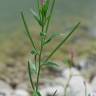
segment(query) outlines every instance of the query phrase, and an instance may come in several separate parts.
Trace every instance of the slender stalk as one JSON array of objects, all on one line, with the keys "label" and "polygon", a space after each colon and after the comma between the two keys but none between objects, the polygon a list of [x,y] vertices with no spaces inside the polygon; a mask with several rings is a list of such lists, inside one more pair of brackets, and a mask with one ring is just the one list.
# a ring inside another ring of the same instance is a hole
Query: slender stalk
[{"label": "slender stalk", "polygon": [[26,31],[27,34],[29,38],[34,49],[36,50],[36,48],[33,40],[31,36],[26,22],[25,19],[23,12],[21,12],[21,17],[25,27]]},{"label": "slender stalk", "polygon": [[35,89],[34,86],[33,81],[31,77],[31,71],[29,61],[28,64],[28,70],[30,82],[33,89],[34,90]]},{"label": "slender stalk", "polygon": [[60,42],[58,46],[57,44],[57,46],[46,59],[44,63],[48,61],[54,54],[63,44],[67,41],[72,34],[78,27],[80,24],[81,23],[76,24],[75,26],[69,34],[65,37],[61,43]]},{"label": "slender stalk", "polygon": [[40,64],[41,66],[41,59],[42,51],[43,47],[41,45],[41,48],[39,58],[39,63],[38,70],[37,79],[37,83],[36,90],[38,90],[39,80],[41,67]]},{"label": "slender stalk", "polygon": [[[39,82],[40,73],[41,67],[41,60],[43,48],[42,41],[41,39],[41,45],[39,58],[39,62],[38,71],[37,77],[37,81],[36,85],[37,83],[36,88],[36,92],[38,90]],[[42,26],[42,33],[44,30],[44,26]],[[42,21],[43,23],[43,19],[42,17]],[[41,38],[42,40],[42,37]]]}]

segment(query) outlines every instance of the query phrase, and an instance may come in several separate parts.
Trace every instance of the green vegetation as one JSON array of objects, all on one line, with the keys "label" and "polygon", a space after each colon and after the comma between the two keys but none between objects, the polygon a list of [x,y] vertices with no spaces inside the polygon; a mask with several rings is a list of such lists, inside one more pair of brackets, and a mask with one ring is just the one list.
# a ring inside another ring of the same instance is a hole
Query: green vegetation
[{"label": "green vegetation", "polygon": [[[32,96],[41,96],[40,92],[39,91],[39,83],[40,75],[42,67],[46,67],[50,66],[51,67],[58,66],[57,64],[51,61],[50,60],[50,59],[57,51],[69,38],[78,27],[81,24],[79,23],[74,26],[76,27],[73,27],[71,31],[66,34],[68,35],[65,35],[62,41],[48,54],[46,58],[44,58],[45,56],[43,52],[44,48],[45,48],[49,45],[47,44],[50,43],[54,38],[55,37],[61,33],[58,33],[52,32],[50,37],[48,34],[48,31],[50,23],[50,22],[52,15],[55,2],[55,0],[53,0],[51,3],[51,0],[37,0],[33,2],[35,2],[35,6],[36,10],[35,12],[33,9],[31,11],[33,16],[39,25],[40,27],[39,35],[38,33],[40,40],[39,38],[40,43],[39,41],[39,48],[38,46],[37,48],[35,43],[36,43],[32,37],[29,30],[26,22],[25,17],[23,12],[21,12],[21,17],[24,24],[24,26],[26,30],[26,34],[28,37],[30,41],[32,46],[31,55],[33,55],[34,59],[34,64],[33,62],[30,58],[28,61],[28,70],[30,82],[33,90]],[[36,79],[35,83],[33,82],[33,78],[34,74]],[[54,96],[55,96],[56,92],[56,90],[53,95]]]}]

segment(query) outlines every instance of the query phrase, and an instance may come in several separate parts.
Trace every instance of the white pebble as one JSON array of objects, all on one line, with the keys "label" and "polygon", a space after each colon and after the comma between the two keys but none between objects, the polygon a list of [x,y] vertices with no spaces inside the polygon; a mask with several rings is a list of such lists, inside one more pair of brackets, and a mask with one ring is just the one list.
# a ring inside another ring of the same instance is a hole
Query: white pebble
[{"label": "white pebble", "polygon": [[16,89],[14,92],[14,96],[29,96],[29,94],[26,90],[20,89]]}]

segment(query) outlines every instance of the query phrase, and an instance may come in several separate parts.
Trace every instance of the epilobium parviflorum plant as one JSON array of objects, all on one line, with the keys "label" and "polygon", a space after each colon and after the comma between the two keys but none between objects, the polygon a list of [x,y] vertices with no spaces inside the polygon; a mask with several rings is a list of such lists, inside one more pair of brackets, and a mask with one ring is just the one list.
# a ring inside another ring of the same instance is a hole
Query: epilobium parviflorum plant
[{"label": "epilobium parviflorum plant", "polygon": [[[48,46],[46,45],[52,40],[54,36],[54,31],[51,36],[48,36],[48,30],[50,23],[50,22],[52,15],[54,7],[55,1],[56,0],[34,0],[36,11],[32,10],[31,11],[34,18],[37,22],[41,29],[40,32],[39,37],[40,35],[40,48],[37,48],[35,43],[31,35],[30,34],[25,18],[24,14],[25,13],[21,12],[21,17],[23,21],[25,29],[29,39],[30,39],[32,45],[32,49],[31,53],[34,57],[34,64],[31,63],[29,59],[28,64],[28,69],[30,81],[32,88],[32,96],[41,96],[40,92],[39,91],[39,83],[41,68],[44,66],[58,66],[55,63],[50,61],[50,59],[56,52],[68,39],[77,28],[78,27],[80,23],[77,23],[71,31],[72,32],[70,32],[65,36],[64,37],[64,38],[54,49],[45,59],[42,59],[43,53],[43,49]],[[33,72],[34,73],[36,78],[36,82],[34,84],[32,76]],[[55,96],[56,92],[54,92],[53,96]]]}]

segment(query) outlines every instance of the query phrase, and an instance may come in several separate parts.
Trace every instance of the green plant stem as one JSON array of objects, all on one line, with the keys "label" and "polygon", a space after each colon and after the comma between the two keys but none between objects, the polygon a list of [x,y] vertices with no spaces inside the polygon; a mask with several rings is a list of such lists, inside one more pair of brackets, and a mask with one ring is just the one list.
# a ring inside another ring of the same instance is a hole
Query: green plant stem
[{"label": "green plant stem", "polygon": [[28,72],[31,85],[34,91],[35,88],[34,87],[33,81],[31,77],[31,71],[29,61],[28,62]]},{"label": "green plant stem", "polygon": [[41,65],[40,67],[41,63],[41,59],[42,51],[43,47],[41,46],[39,58],[39,63],[38,70],[37,79],[37,83],[36,90],[38,90],[39,81],[40,73]]},{"label": "green plant stem", "polygon": [[23,12],[21,12],[21,17],[25,27],[26,31],[27,34],[29,38],[34,49],[36,50],[36,48],[33,40],[31,36],[26,22],[25,19]]},{"label": "green plant stem", "polygon": [[[42,41],[41,39],[41,45],[39,58],[39,62],[38,71],[37,77],[37,81],[36,85],[37,83],[36,87],[36,91],[38,91],[39,81],[40,74],[41,66],[41,60],[43,48]],[[42,33],[44,30],[44,26],[42,26]],[[43,20],[43,19],[42,18],[42,20]]]},{"label": "green plant stem", "polygon": [[61,40],[61,44],[60,42],[58,46],[57,44],[57,46],[46,59],[44,63],[48,61],[54,54],[63,44],[68,40],[66,39],[70,39],[69,38],[72,34],[78,27],[80,25],[80,21],[79,23],[75,25],[75,26],[72,30],[63,40],[62,42]]}]

